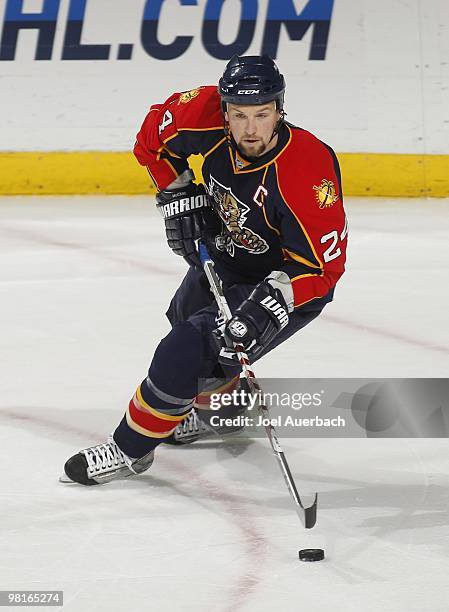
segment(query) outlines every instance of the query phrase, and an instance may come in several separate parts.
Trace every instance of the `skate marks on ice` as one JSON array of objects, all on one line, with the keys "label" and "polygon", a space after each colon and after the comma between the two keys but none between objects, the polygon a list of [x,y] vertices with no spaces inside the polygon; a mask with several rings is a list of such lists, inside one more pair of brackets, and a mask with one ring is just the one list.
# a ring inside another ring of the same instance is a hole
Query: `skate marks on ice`
[{"label": "skate marks on ice", "polygon": [[[187,556],[190,564],[198,560],[201,567],[201,554],[206,558],[210,548],[224,548],[241,571],[231,580],[218,572],[208,580],[208,586],[221,590],[220,598],[224,604],[215,608],[221,612],[241,609],[260,582],[260,572],[269,544],[263,533],[257,529],[257,519],[225,483],[215,483],[185,462],[174,458],[180,450],[166,447],[157,454],[157,469],[139,478],[113,482],[103,487],[84,488],[76,485],[59,486],[52,496],[64,507],[56,512],[48,512],[48,501],[43,495],[41,513],[39,496],[33,495],[28,505],[21,505],[24,512],[37,512],[32,522],[32,530],[63,529],[62,521],[69,520],[72,530],[66,529],[67,538],[75,537],[77,544],[66,559],[68,565],[81,555],[95,555],[96,542],[108,533],[110,525],[124,520],[123,512],[110,500],[117,496],[122,503],[125,495],[136,521],[137,516],[157,524],[148,543],[156,541],[159,553],[174,564],[178,558],[184,563]],[[69,442],[74,448],[101,441],[106,435],[85,430],[75,423],[80,420],[80,412],[43,409],[36,415],[36,408],[0,409],[0,420],[10,428],[20,430],[26,425],[28,434],[40,441],[45,438],[67,447]],[[175,552],[171,528],[184,531],[185,516],[198,516],[215,517],[220,528],[204,531],[203,524],[194,519],[182,538],[175,538],[180,551]],[[99,425],[109,420],[112,411],[93,411],[90,420]],[[13,506],[19,501],[15,492],[9,496],[9,503]],[[18,517],[16,508],[10,508],[9,515]],[[21,517],[16,528],[23,530],[23,522]],[[59,466],[62,470],[64,460],[59,459]],[[52,481],[56,483],[57,473]],[[158,603],[158,610],[164,608]],[[152,549],[148,545],[147,554]],[[151,567],[153,559],[148,559]]]},{"label": "skate marks on ice", "polygon": [[[309,441],[299,439],[285,447],[294,460],[295,474],[300,482],[310,483],[309,487],[319,486],[323,510],[371,508],[370,517],[352,526],[375,528],[378,536],[414,527],[427,528],[434,526],[445,526],[449,524],[449,476],[441,472],[432,474],[386,470],[382,483],[376,475],[376,481],[364,480],[341,477],[329,470],[329,463],[304,450],[312,446]],[[171,467],[176,473],[179,469],[178,463],[185,465],[194,454],[198,456],[193,465],[216,464],[229,481],[263,490],[267,496],[264,502],[265,507],[288,511],[292,504],[278,483],[276,464],[265,442],[256,442],[237,435],[234,439],[204,441],[183,447],[161,447],[158,453],[158,462]],[[95,410],[89,413],[89,423],[95,426],[96,433],[77,423],[86,421],[84,412],[52,410],[42,407],[23,407],[8,410],[0,408],[0,420],[6,425],[22,430],[23,426],[39,440],[46,438],[59,443],[70,443],[75,448],[98,442],[105,437],[117,418],[114,410]],[[172,484],[158,477],[154,470],[141,477],[127,481],[108,484],[108,488],[130,488],[149,477],[153,485],[171,488]],[[380,447],[402,446],[407,452],[412,447],[407,440],[376,440]],[[234,500],[249,505],[259,503],[244,494],[236,494]],[[314,474],[301,472],[300,467],[303,462],[314,466]],[[436,542],[445,552],[449,552],[449,539]],[[375,516],[375,508],[383,510],[391,509],[394,514]],[[269,492],[279,490],[279,494],[270,499]],[[355,445],[361,445],[361,441],[356,441]]]},{"label": "skate marks on ice", "polygon": [[[102,440],[117,412],[113,410],[76,411],[26,406],[0,410],[1,427],[11,448],[20,440],[25,450],[11,466],[9,493],[4,499],[10,541],[4,551],[9,565],[3,569],[6,580],[18,574],[18,562],[25,577],[43,585],[48,579],[47,566],[66,590],[68,610],[111,610],[111,602],[102,591],[101,584],[115,595],[113,605],[134,603],[137,611],[145,593],[151,593],[159,611],[171,610],[164,588],[176,578],[179,589],[193,587],[198,595],[195,608],[188,603],[184,609],[200,612],[232,610],[269,610],[281,596],[283,611],[297,610],[297,604],[312,606],[317,596],[330,605],[331,601],[323,592],[327,584],[337,585],[342,602],[350,595],[345,588],[384,589],[392,579],[403,589],[393,599],[395,612],[412,608],[403,607],[405,588],[399,568],[406,568],[405,577],[428,566],[425,580],[440,580],[442,559],[447,559],[448,480],[441,470],[444,441],[364,440],[285,440],[285,445],[296,479],[319,491],[322,501],[318,526],[308,534],[302,528],[287,496],[277,466],[265,441],[253,441],[236,457],[225,449],[242,443],[237,439],[220,444],[208,442],[181,448],[161,447],[152,469],[139,478],[88,488],[61,485],[55,481],[66,457],[76,449]],[[296,548],[316,545],[326,548],[327,557],[320,569],[298,566]],[[186,563],[197,569],[195,576],[178,580],[176,568]],[[22,469],[33,461],[36,469],[32,482],[23,483]],[[352,611],[364,603],[356,598],[344,609]],[[114,586],[117,575],[125,582],[118,595]],[[95,593],[96,607],[90,607],[86,593]],[[366,610],[389,609],[380,602],[378,607],[364,605]],[[24,564],[23,559],[34,555],[34,560]],[[95,429],[84,428],[88,421]]]},{"label": "skate marks on ice", "polygon": [[[154,344],[168,329],[163,312],[186,267],[170,254],[151,198],[118,198],[2,200],[0,216],[6,224],[0,247],[3,263],[0,288],[4,319],[2,338],[7,346],[0,425],[2,455],[4,459],[0,571],[5,588],[64,588],[68,612],[121,612],[128,609],[147,612],[150,603],[159,612],[172,612],[176,608],[194,612],[219,612],[231,608],[246,612],[329,608],[338,612],[427,612],[446,611],[449,598],[447,440],[299,440],[282,442],[296,480],[321,494],[317,527],[308,533],[301,529],[272,454],[263,439],[244,446],[241,440],[203,443],[186,448],[161,448],[153,468],[140,478],[87,489],[60,485],[56,480],[66,458],[76,450],[103,441],[120,419],[127,396],[150,359]],[[258,377],[417,377],[448,376],[447,288],[441,281],[447,271],[449,217],[446,202],[418,201],[348,200],[351,241],[348,271],[337,288],[335,300],[317,321],[256,365]],[[298,564],[297,548],[324,547],[327,559],[321,564]],[[428,294],[433,296],[434,306],[428,317]],[[251,526],[245,534],[240,523]]]}]

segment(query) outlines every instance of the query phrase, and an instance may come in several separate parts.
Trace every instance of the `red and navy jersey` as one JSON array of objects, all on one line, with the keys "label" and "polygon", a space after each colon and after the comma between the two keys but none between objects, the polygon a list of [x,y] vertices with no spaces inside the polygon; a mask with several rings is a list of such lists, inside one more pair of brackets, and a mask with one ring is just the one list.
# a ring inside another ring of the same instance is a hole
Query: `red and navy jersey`
[{"label": "red and navy jersey", "polygon": [[200,153],[204,159],[202,172],[218,222],[216,234],[207,241],[209,252],[219,268],[248,282],[259,282],[275,269],[285,271],[291,279],[296,307],[315,306],[332,300],[334,286],[344,271],[347,231],[338,161],[332,149],[306,130],[284,123],[280,129],[276,147],[256,160],[247,160],[239,154],[225,133],[219,94],[215,86],[205,86],[186,92],[173,94],[165,103],[152,106],[138,134],[134,152],[140,164],[146,166],[157,188],[162,190],[188,167],[187,157]]}]

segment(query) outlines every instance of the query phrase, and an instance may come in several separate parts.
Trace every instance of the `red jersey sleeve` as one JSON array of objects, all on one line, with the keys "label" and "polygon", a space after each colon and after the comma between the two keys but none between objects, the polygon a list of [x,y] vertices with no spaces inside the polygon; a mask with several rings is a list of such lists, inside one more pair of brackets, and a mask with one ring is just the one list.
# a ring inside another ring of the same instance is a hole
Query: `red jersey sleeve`
[{"label": "red jersey sleeve", "polygon": [[343,204],[340,171],[337,159],[332,149],[304,130],[293,130],[293,137],[296,141],[276,163],[278,186],[285,206],[281,216],[281,244],[285,262],[282,268],[290,277],[294,294],[294,306],[298,307],[318,298],[323,297],[332,289],[344,272],[345,268],[347,237],[347,224]]},{"label": "red jersey sleeve", "polygon": [[146,166],[158,189],[163,189],[174,180],[188,167],[187,158],[192,154],[205,153],[213,147],[223,136],[223,121],[220,104],[220,100],[216,86],[203,86],[186,92],[174,93],[162,104],[154,104],[150,109],[137,136],[134,148],[134,154],[141,165]]}]

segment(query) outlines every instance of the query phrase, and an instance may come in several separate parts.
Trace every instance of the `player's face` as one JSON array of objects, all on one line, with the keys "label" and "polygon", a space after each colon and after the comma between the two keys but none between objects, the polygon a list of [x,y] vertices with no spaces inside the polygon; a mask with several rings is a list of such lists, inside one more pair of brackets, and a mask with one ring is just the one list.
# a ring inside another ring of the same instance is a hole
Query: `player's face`
[{"label": "player's face", "polygon": [[229,124],[229,128],[239,149],[243,155],[250,157],[257,157],[262,155],[273,148],[277,142],[277,135],[271,140],[274,129],[280,117],[280,115],[276,108],[276,103],[273,101],[263,105],[237,105],[229,104],[225,117]]}]

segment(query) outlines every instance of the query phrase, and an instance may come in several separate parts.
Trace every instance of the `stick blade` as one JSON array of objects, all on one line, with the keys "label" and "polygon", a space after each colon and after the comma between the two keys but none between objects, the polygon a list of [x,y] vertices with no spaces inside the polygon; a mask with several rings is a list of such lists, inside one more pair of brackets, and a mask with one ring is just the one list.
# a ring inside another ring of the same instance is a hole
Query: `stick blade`
[{"label": "stick blade", "polygon": [[316,523],[317,517],[317,509],[318,495],[316,492],[313,504],[307,507],[303,506],[297,508],[298,514],[303,524],[306,529],[310,529],[314,527]]}]

